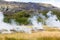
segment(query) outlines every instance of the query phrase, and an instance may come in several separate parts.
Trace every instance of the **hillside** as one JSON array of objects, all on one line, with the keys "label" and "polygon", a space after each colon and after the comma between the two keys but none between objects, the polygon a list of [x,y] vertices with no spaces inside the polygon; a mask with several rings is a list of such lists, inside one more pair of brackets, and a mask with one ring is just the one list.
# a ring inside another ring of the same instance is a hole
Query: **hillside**
[{"label": "hillside", "polygon": [[[60,8],[58,8],[50,4],[40,3],[34,3],[30,2],[26,3],[22,2],[12,2],[0,1],[0,12],[1,10],[4,14],[5,18],[4,17],[4,22],[10,22],[10,19],[16,19],[14,20],[22,24],[29,24],[28,19],[30,17],[33,15],[38,14],[36,13],[41,13],[46,16],[46,14],[48,11],[52,11],[53,13],[53,14],[57,15],[58,19],[60,19]],[[40,21],[41,21],[41,20],[40,19]]]},{"label": "hillside", "polygon": [[[33,3],[29,2],[29,3],[17,2],[12,2],[0,1],[0,10],[2,8],[3,11],[12,11],[12,10],[15,11],[28,10],[37,11],[42,10],[40,11],[48,10],[59,9],[50,4],[40,3]],[[6,10],[4,10],[4,9],[5,9]],[[7,10],[7,9],[8,9],[9,10]]]},{"label": "hillside", "polygon": [[29,11],[30,13],[30,11],[34,12],[38,11],[39,12],[43,12],[43,13],[47,11],[52,10],[54,11],[55,9],[55,13],[57,10],[59,13],[60,9],[60,8],[58,8],[50,4],[42,3],[34,3],[30,2],[26,3],[22,2],[10,2],[4,1],[0,1],[0,11],[4,11],[2,12],[12,14],[14,13],[25,10],[25,11]]}]

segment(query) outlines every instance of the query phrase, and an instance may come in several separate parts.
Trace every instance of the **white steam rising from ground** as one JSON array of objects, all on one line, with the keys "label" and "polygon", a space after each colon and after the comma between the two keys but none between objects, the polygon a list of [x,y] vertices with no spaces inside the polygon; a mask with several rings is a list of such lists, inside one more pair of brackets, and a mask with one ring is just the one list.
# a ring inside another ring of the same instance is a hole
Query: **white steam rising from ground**
[{"label": "white steam rising from ground", "polygon": [[11,30],[16,30],[14,31],[20,32],[31,33],[31,28],[28,28],[24,26],[17,25],[15,21],[13,19],[11,24],[3,22],[4,16],[2,12],[0,12],[0,32],[3,33],[11,33]]},{"label": "white steam rising from ground", "polygon": [[37,16],[32,16],[34,17],[30,18],[31,24],[32,22],[33,27],[32,27],[34,31],[36,31],[40,29],[43,29],[42,24],[42,23],[37,21]]},{"label": "white steam rising from ground", "polygon": [[[12,30],[13,30],[17,32],[23,32],[28,33],[32,33],[32,30],[37,31],[41,29],[45,29],[43,27],[44,24],[42,23],[45,22],[45,24],[49,27],[55,27],[60,28],[60,22],[57,17],[56,15],[50,14],[53,12],[49,11],[46,15],[48,16],[46,17],[41,13],[37,15],[39,16],[35,15],[30,18],[29,19],[32,25],[32,28],[27,27],[23,25],[17,25],[15,21],[13,19],[11,20],[11,24],[3,22],[4,16],[2,12],[0,12],[0,33],[12,33],[11,29]],[[38,17],[41,17],[43,20],[43,22],[38,22],[37,18],[38,20]],[[47,19],[47,17],[48,17],[48,18]]]},{"label": "white steam rising from ground", "polygon": [[56,15],[50,14],[53,12],[49,11],[47,14],[48,17],[46,21],[46,25],[50,26],[51,27],[56,27],[60,28],[60,22],[57,17]]}]

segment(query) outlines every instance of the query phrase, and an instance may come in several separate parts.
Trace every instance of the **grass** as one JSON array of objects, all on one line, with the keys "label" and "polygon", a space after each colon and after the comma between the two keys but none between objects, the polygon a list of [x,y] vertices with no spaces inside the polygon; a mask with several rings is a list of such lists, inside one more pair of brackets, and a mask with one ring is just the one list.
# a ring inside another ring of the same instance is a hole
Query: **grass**
[{"label": "grass", "polygon": [[59,29],[55,27],[49,27],[45,25],[43,26],[45,31],[60,31],[60,29]]},{"label": "grass", "polygon": [[0,34],[0,39],[3,40],[60,40],[60,32],[56,31],[52,32],[48,31],[39,31],[41,32],[37,32],[30,34],[23,33],[19,33],[7,34]]},{"label": "grass", "polygon": [[60,38],[52,37],[40,37],[42,38],[37,38],[37,40],[60,40]]},{"label": "grass", "polygon": [[[26,33],[18,33],[6,34],[0,34],[0,40],[60,40],[60,33],[59,29],[55,28],[50,28],[46,26],[44,26],[44,30],[46,31],[38,31],[30,34]],[[27,27],[28,27],[28,26],[27,25]]]},{"label": "grass", "polygon": [[6,40],[60,40],[60,38],[48,37],[41,37],[41,38],[29,39],[21,39],[9,38],[4,39]]},{"label": "grass", "polygon": [[[19,40],[60,40],[60,38],[52,37],[41,37],[41,38],[29,39],[18,39]],[[11,38],[7,38],[7,39],[4,40],[17,40],[17,39]]]}]

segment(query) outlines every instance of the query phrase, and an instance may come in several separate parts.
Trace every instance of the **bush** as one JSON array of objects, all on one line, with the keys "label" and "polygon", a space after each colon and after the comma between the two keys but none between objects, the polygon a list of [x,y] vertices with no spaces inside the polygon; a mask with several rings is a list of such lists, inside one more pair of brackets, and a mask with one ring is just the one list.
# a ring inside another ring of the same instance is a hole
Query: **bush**
[{"label": "bush", "polygon": [[28,20],[29,19],[24,17],[22,18],[17,18],[16,21],[17,22],[21,24],[26,24],[24,25],[29,24]]},{"label": "bush", "polygon": [[20,24],[26,24],[24,25],[29,24],[28,19],[30,16],[26,11],[21,11],[16,13],[15,13],[11,15],[4,14],[5,18],[4,17],[4,22],[10,23],[11,22],[10,19],[16,19],[14,20]]},{"label": "bush", "polygon": [[5,16],[3,21],[7,23],[10,23],[10,18],[6,17]]},{"label": "bush", "polygon": [[57,16],[60,21],[60,11],[56,10],[52,10],[53,14],[57,15]]}]

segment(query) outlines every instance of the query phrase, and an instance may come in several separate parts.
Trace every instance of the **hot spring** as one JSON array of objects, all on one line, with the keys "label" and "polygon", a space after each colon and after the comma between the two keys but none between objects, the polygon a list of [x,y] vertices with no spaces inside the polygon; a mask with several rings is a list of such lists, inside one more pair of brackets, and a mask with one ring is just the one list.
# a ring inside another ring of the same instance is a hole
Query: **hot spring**
[{"label": "hot spring", "polygon": [[[59,21],[56,15],[51,14],[52,12],[50,11],[46,14],[47,16],[47,17],[43,15],[42,13],[38,14],[38,16],[37,15],[35,15],[31,17],[28,20],[30,20],[31,23],[32,24],[32,27],[30,28],[25,26],[25,25],[17,25],[16,22],[13,19],[11,20],[11,24],[10,23],[5,23],[3,20],[4,18],[3,12],[0,12],[0,33],[12,33],[12,31],[11,30],[17,31],[16,32],[25,32],[25,33],[32,33],[32,30],[37,31],[41,29],[45,29],[43,28],[44,23],[49,27],[57,27],[57,28],[60,28],[60,20]],[[43,19],[43,22],[38,22],[37,18],[38,19],[38,17],[41,17]],[[43,22],[44,22],[44,23]]]}]

